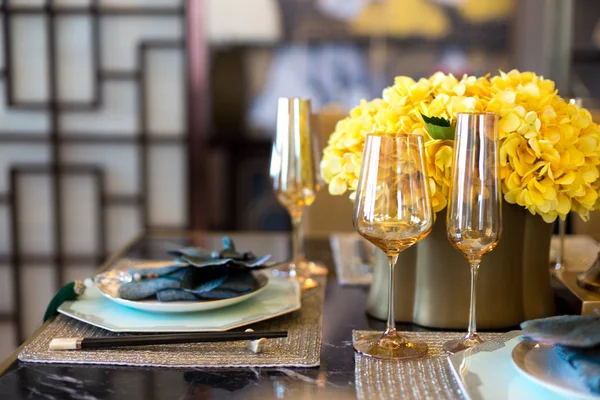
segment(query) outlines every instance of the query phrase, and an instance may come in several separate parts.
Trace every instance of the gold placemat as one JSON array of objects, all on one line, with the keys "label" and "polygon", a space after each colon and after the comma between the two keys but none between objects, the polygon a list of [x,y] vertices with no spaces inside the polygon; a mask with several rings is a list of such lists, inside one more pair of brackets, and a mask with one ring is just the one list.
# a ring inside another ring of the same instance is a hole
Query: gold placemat
[{"label": "gold placemat", "polygon": [[302,293],[302,309],[270,320],[260,322],[249,326],[256,331],[263,330],[288,330],[288,338],[269,339],[262,354],[254,354],[248,350],[245,342],[200,343],[146,346],[97,350],[55,351],[48,350],[49,343],[53,338],[115,336],[119,335],[70,318],[60,314],[28,345],[22,350],[18,357],[20,361],[42,363],[88,364],[104,364],[128,366],[147,366],[187,368],[216,367],[278,366],[295,367],[313,367],[319,365],[322,333],[322,313],[325,288],[325,278],[318,278],[320,286]]},{"label": "gold placemat", "polygon": [[[465,333],[455,332],[401,332],[409,337],[425,341],[429,347],[427,355],[418,359],[403,361],[390,361],[374,359],[355,353],[355,381],[357,397],[361,399],[430,399],[445,400],[466,399],[454,377],[442,348],[446,341],[459,338]],[[483,333],[482,338],[487,341],[500,337],[503,333]],[[353,341],[366,334],[375,332],[369,331],[353,331]]]}]

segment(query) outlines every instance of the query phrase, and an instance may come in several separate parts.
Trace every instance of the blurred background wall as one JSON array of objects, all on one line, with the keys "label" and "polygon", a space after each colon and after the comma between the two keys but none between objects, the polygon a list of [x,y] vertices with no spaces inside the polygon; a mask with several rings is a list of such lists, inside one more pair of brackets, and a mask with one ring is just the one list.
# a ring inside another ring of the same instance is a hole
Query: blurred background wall
[{"label": "blurred background wall", "polygon": [[[275,122],[275,104],[278,96],[311,97],[315,114],[314,125],[324,145],[336,122],[363,98],[377,97],[396,75],[427,76],[436,71],[481,75],[514,68],[530,69],[556,80],[564,96],[584,96],[587,107],[598,108],[593,99],[600,97],[600,2],[594,0],[35,0],[0,0],[0,338],[0,359],[38,326],[46,304],[58,286],[72,279],[90,276],[103,259],[144,229],[201,227],[211,229],[288,230],[288,216],[273,197],[267,173]],[[323,190],[307,214],[306,229],[314,235],[350,228],[350,202],[344,198],[332,198]],[[579,229],[600,236],[593,223]]]},{"label": "blurred background wall", "polygon": [[29,335],[40,324],[45,306],[58,288],[66,282],[91,275],[104,259],[144,229],[186,227],[188,215],[187,174],[187,115],[185,47],[185,9],[182,0],[57,0],[50,2],[39,0],[3,1],[0,16],[0,315],[1,357],[7,355],[5,350]]}]

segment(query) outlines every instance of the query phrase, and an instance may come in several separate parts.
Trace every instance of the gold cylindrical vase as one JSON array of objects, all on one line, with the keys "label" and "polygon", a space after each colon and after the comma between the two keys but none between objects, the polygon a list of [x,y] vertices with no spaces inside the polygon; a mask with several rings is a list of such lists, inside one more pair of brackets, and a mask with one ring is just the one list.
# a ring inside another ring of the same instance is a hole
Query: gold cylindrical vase
[{"label": "gold cylindrical vase", "polygon": [[[553,297],[550,284],[549,253],[552,225],[544,222],[541,217],[532,215],[525,209],[516,205],[503,203],[503,236],[496,249],[484,257],[479,273],[477,320],[479,329],[500,329],[518,326],[524,320],[551,316],[554,311]],[[467,326],[469,314],[469,268],[462,254],[451,245],[446,236],[445,211],[437,214],[433,230],[429,236],[401,254],[396,269],[396,292],[395,311],[396,321],[409,322],[432,328],[463,329]],[[388,273],[387,258],[382,252],[378,252],[373,281],[367,301],[367,313],[376,318],[385,319],[387,315]]]}]

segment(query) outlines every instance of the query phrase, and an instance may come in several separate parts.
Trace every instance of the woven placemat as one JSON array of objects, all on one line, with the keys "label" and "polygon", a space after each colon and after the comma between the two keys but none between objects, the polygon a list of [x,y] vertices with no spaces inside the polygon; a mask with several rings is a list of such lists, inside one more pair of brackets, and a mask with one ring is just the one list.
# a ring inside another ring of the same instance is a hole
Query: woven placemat
[{"label": "woven placemat", "polygon": [[318,278],[320,286],[302,293],[302,308],[296,312],[248,326],[257,331],[266,330],[288,330],[288,338],[268,340],[263,353],[255,354],[248,350],[245,342],[206,343],[145,346],[97,350],[55,351],[48,350],[49,343],[53,338],[115,336],[119,335],[70,318],[60,314],[28,345],[22,350],[18,357],[20,361],[41,363],[94,364],[104,364],[128,366],[148,366],[189,368],[212,367],[235,367],[258,366],[314,367],[319,365],[322,333],[322,313],[325,288],[325,278]]},{"label": "woven placemat", "polygon": [[[427,355],[418,359],[403,361],[390,361],[374,359],[355,353],[355,381],[357,397],[361,399],[430,399],[445,400],[466,399],[448,364],[447,358],[442,349],[443,344],[447,341],[459,338],[465,333],[455,332],[402,332],[409,337],[425,341],[429,347]],[[503,333],[483,333],[482,338],[487,341],[502,337]],[[353,341],[362,336],[374,332],[370,331],[353,331]]]}]

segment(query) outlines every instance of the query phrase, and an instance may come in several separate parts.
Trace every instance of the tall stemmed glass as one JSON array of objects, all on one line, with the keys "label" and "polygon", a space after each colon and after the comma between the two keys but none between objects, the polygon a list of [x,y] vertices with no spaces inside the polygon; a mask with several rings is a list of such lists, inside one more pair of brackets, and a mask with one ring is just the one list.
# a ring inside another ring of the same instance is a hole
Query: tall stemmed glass
[{"label": "tall stemmed glass", "polygon": [[383,334],[368,335],[355,340],[354,349],[358,352],[371,357],[387,359],[403,359],[419,357],[426,354],[428,347],[424,342],[408,339],[396,331],[394,317],[394,271],[399,253],[421,240],[432,230],[433,216],[425,173],[423,139],[418,135],[398,133],[391,136],[367,135],[366,139],[353,216],[353,224],[358,233],[383,251],[387,255],[389,262],[389,282],[387,327]]},{"label": "tall stemmed glass", "polygon": [[457,118],[454,152],[453,179],[447,214],[447,236],[452,245],[464,254],[470,264],[471,282],[469,323],[467,334],[463,338],[445,343],[444,350],[449,353],[454,353],[477,345],[483,342],[476,331],[476,291],[478,270],[483,256],[495,248],[501,237],[502,225],[502,206],[499,163],[497,148],[498,144],[498,115],[494,113],[460,113]]},{"label": "tall stemmed glass", "polygon": [[293,229],[292,240],[293,257],[290,263],[284,266],[279,266],[274,272],[281,276],[287,276],[298,281],[303,289],[307,289],[317,286],[316,280],[311,279],[307,264],[304,258],[302,234],[301,229],[303,208],[310,205],[314,202],[319,186],[319,180],[317,171],[318,159],[318,154],[313,143],[310,127],[311,107],[310,100],[295,98],[280,98],[278,101],[276,138],[272,150],[270,172],[273,188],[278,201],[286,208],[290,215]]}]

